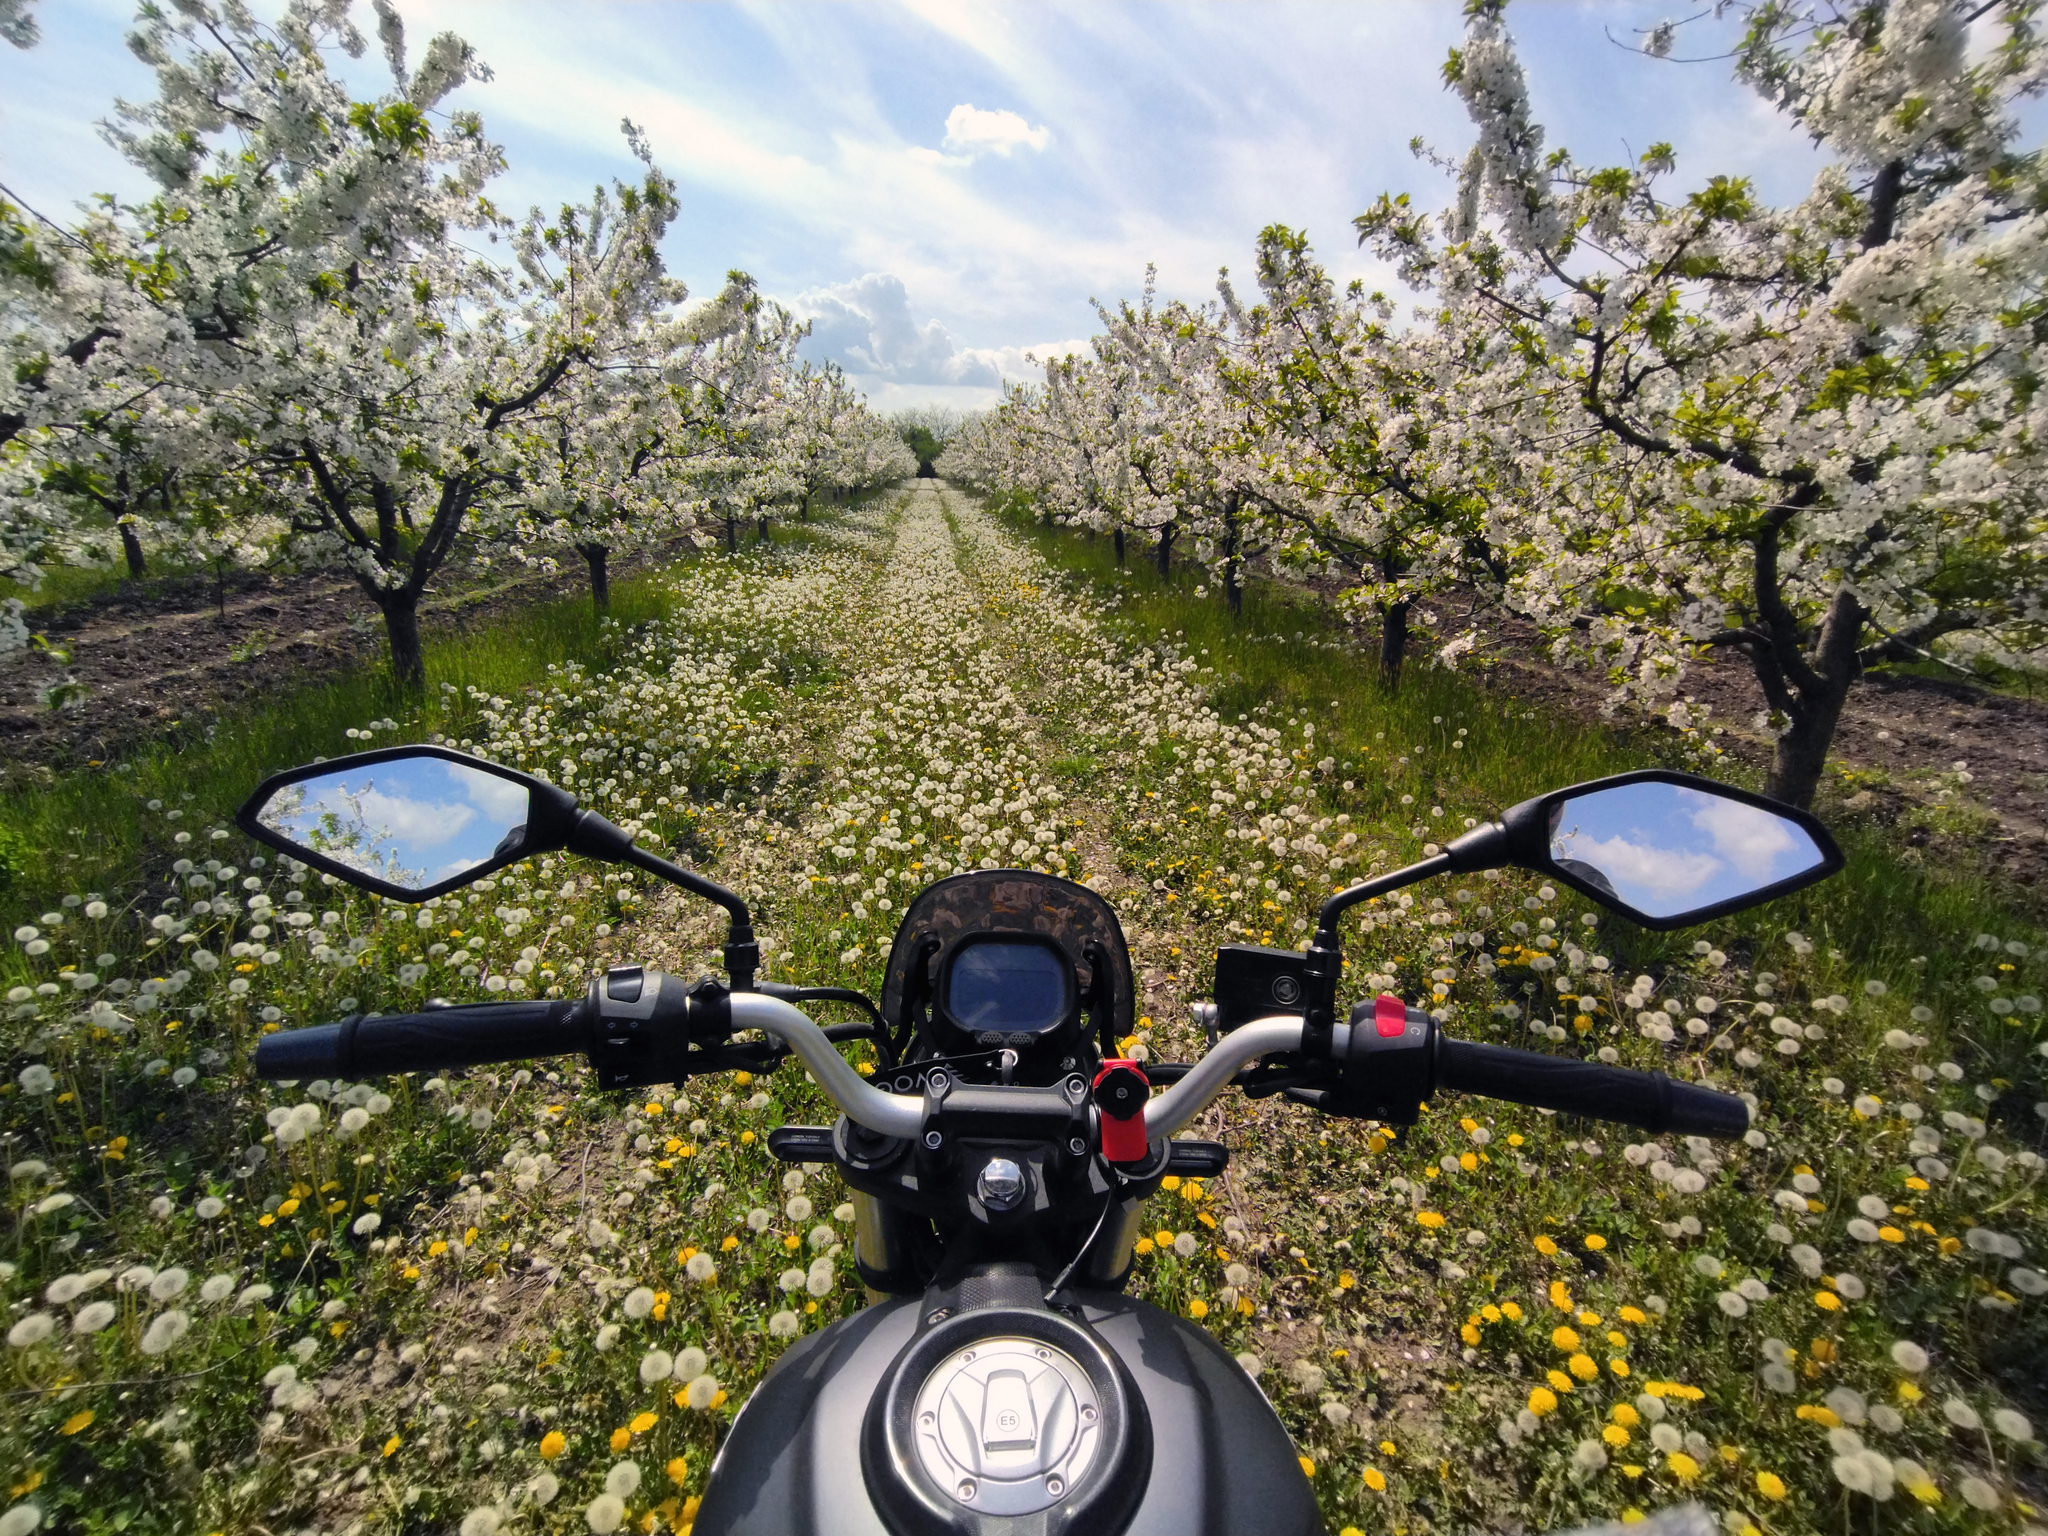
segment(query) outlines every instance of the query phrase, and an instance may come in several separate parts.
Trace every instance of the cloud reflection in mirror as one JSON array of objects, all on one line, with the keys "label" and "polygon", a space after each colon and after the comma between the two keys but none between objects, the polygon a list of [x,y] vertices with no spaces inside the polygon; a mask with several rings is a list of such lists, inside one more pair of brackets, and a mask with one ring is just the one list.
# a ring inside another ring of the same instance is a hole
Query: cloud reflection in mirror
[{"label": "cloud reflection in mirror", "polygon": [[1821,865],[1825,856],[1802,826],[1765,808],[1680,785],[1645,780],[1568,797],[1551,810],[1550,850],[1560,867],[1637,912],[1658,919],[1672,919],[1747,896]]},{"label": "cloud reflection in mirror", "polygon": [[359,766],[286,786],[273,795],[258,814],[263,825],[305,849],[406,890],[425,890],[487,862],[528,819],[528,789],[468,765],[437,758],[416,758]]}]

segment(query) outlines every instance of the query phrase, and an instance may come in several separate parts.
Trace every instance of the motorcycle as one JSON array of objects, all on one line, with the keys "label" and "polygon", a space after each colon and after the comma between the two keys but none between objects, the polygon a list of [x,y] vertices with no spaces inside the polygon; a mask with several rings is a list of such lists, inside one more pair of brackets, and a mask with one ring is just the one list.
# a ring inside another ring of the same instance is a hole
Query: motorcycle
[{"label": "motorcycle", "polygon": [[[1167,1178],[1213,1178],[1228,1165],[1224,1145],[1178,1135],[1222,1092],[1281,1096],[1326,1115],[1407,1127],[1435,1094],[1463,1092],[1664,1133],[1734,1139],[1749,1127],[1745,1100],[1652,1073],[1451,1038],[1435,1015],[1387,993],[1340,1008],[1342,914],[1359,903],[1441,875],[1513,867],[1550,877],[1650,929],[1675,929],[1784,895],[1837,872],[1844,857],[1815,817],[1707,779],[1658,769],[1607,778],[1528,799],[1421,861],[1331,895],[1301,951],[1234,944],[1217,952],[1213,1001],[1196,1007],[1210,1045],[1195,1063],[1141,1063],[1120,1055],[1138,1004],[1126,940],[1110,904],[1086,885],[1022,869],[971,870],[936,881],[907,906],[879,994],[756,981],[760,952],[741,897],[649,850],[548,782],[446,748],[414,745],[357,754],[272,776],[237,815],[249,836],[360,889],[420,902],[542,853],[566,852],[641,869],[726,909],[725,979],[687,980],[646,965],[612,966],[578,998],[450,1005],[273,1033],[258,1043],[255,1070],[266,1079],[357,1078],[583,1053],[603,1090],[675,1083],[715,1071],[770,1071],[793,1055],[842,1113],[832,1126],[781,1125],[766,1140],[778,1160],[834,1167],[855,1195],[854,1265],[871,1304],[789,1347],[744,1404],[715,1459],[695,1534],[821,1532],[948,1536],[1324,1531],[1291,1439],[1258,1385],[1207,1331],[1125,1294],[1147,1200]],[[832,1001],[861,1008],[862,1022],[821,1027],[798,1006]],[[868,1082],[837,1049],[868,1040],[879,1062]]]}]

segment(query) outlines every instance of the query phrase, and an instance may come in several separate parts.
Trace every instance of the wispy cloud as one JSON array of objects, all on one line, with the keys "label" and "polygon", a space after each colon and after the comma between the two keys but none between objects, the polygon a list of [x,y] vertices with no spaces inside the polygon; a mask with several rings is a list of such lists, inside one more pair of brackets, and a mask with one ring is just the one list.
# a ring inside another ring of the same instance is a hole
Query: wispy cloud
[{"label": "wispy cloud", "polygon": [[[479,110],[511,162],[497,197],[508,207],[581,199],[598,180],[637,172],[617,126],[623,115],[645,125],[660,163],[680,180],[685,209],[666,250],[673,269],[703,295],[736,266],[819,323],[813,351],[838,358],[879,398],[988,399],[1045,337],[1083,337],[1094,327],[1088,300],[1132,294],[1153,262],[1166,295],[1206,298],[1220,266],[1246,267],[1259,228],[1276,221],[1307,229],[1335,276],[1387,287],[1391,277],[1355,247],[1348,221],[1385,189],[1439,206],[1450,190],[1407,146],[1416,135],[1455,155],[1471,133],[1438,70],[1461,25],[1453,6],[1338,7],[1314,4],[1006,4],[937,0],[819,6],[502,6],[470,0],[399,0],[415,47],[445,28],[469,37],[496,72],[455,104]],[[1682,182],[1722,172],[1754,175],[1767,197],[1797,197],[1816,164],[1802,137],[1714,66],[1661,65],[1607,43],[1663,16],[1653,5],[1537,5],[1512,14],[1550,141],[1610,164],[1661,139],[1677,145]],[[0,48],[0,179],[58,213],[96,189],[142,190],[86,125],[108,112],[112,93],[144,94],[149,79],[121,45],[130,0],[81,0],[41,9],[48,41],[29,54]],[[364,95],[381,86],[376,50],[347,74]]]}]

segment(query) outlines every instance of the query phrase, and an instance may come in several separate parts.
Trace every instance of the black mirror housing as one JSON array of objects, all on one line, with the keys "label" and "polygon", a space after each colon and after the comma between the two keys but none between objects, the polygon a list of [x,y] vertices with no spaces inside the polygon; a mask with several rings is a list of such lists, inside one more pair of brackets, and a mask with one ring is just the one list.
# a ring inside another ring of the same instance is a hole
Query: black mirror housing
[{"label": "black mirror housing", "polygon": [[[1452,870],[1464,872],[1511,866],[1543,874],[1649,929],[1663,931],[1686,927],[1767,902],[1832,876],[1845,866],[1847,860],[1824,825],[1809,812],[1700,776],[1673,770],[1651,769],[1617,775],[1553,791],[1516,804],[1494,821],[1454,839],[1443,849]],[[1580,860],[1559,859],[1553,851],[1553,833],[1565,805],[1635,785],[1667,785],[1722,804],[1761,813],[1804,834],[1813,846],[1815,861],[1789,875],[1686,910],[1658,914],[1626,901],[1598,870]]]},{"label": "black mirror housing", "polygon": [[[377,749],[326,760],[281,772],[265,779],[234,816],[237,827],[255,840],[349,884],[400,901],[419,902],[447,893],[529,857],[570,848],[587,814],[578,810],[575,796],[539,778],[448,748],[426,744]],[[443,880],[419,887],[401,885],[294,841],[261,821],[261,812],[281,792],[307,782],[381,763],[439,760],[525,788],[529,797],[524,824],[487,858]]]}]

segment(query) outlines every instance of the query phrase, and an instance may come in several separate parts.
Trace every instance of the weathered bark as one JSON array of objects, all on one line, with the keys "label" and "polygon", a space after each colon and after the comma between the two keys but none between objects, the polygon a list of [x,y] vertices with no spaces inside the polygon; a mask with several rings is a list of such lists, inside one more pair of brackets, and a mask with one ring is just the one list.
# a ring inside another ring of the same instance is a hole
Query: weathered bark
[{"label": "weathered bark", "polygon": [[576,546],[578,552],[584,556],[588,566],[594,607],[600,614],[609,610],[608,546],[597,543],[585,543]]},{"label": "weathered bark", "polygon": [[1171,545],[1177,532],[1175,524],[1170,522],[1159,528],[1156,547],[1156,562],[1158,574],[1162,579],[1170,576]]},{"label": "weathered bark", "polygon": [[425,682],[424,658],[418,619],[418,594],[409,588],[381,595],[378,600],[386,625],[394,677],[404,689],[415,692],[423,690]]},{"label": "weathered bark", "polygon": [[767,542],[769,535],[769,520],[767,516],[763,515],[758,518],[757,525],[757,542]]},{"label": "weathered bark", "polygon": [[1113,530],[1113,537],[1116,563],[1120,568],[1125,563],[1126,555],[1126,528],[1119,522]]},{"label": "weathered bark", "polygon": [[1769,677],[1759,670],[1767,695],[1774,695],[1789,724],[1777,740],[1763,792],[1772,799],[1803,808],[1810,806],[1820,781],[1848,691],[1860,672],[1860,637],[1865,617],[1861,601],[1846,587],[1837,592],[1823,623],[1816,652],[1810,659],[1801,657],[1790,688],[1773,657]]},{"label": "weathered bark", "polygon": [[1379,605],[1382,620],[1379,673],[1382,686],[1390,692],[1398,690],[1408,642],[1410,601],[1404,599]]},{"label": "weathered bark", "polygon": [[129,576],[134,579],[141,579],[146,573],[145,555],[132,521],[124,518],[117,523]]},{"label": "weathered bark", "polygon": [[737,516],[729,515],[724,519],[726,542],[728,553],[737,554]]},{"label": "weathered bark", "polygon": [[1225,537],[1223,579],[1227,603],[1233,615],[1242,615],[1242,591],[1239,581],[1239,569],[1241,561],[1242,533],[1237,514],[1238,506],[1237,496],[1233,493],[1227,502],[1224,511]]}]

